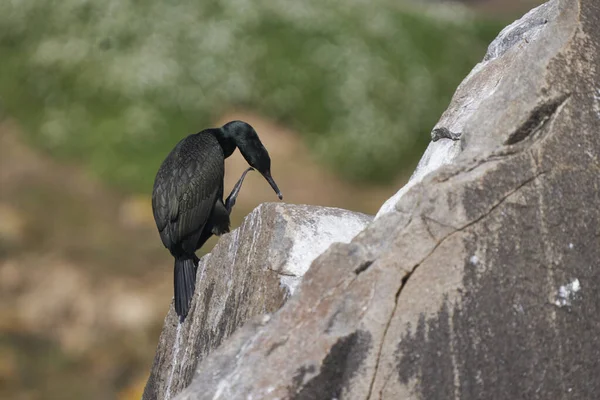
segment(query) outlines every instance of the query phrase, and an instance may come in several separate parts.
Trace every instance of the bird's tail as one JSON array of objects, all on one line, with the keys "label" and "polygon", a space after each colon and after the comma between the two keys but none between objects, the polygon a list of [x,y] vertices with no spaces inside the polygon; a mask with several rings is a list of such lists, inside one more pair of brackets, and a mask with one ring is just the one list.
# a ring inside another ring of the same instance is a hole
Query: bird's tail
[{"label": "bird's tail", "polygon": [[174,277],[174,286],[175,308],[176,312],[180,319],[180,323],[183,323],[188,313],[192,297],[194,293],[197,265],[194,258],[175,258]]}]

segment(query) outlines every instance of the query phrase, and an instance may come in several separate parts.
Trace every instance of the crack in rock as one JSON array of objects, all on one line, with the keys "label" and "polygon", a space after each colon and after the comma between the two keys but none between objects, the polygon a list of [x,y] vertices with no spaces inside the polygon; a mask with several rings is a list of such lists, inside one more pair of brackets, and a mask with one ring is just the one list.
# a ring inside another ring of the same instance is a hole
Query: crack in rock
[{"label": "crack in rock", "polygon": [[367,270],[373,263],[373,261],[369,260],[360,264],[354,271],[355,274],[358,275]]},{"label": "crack in rock", "polygon": [[461,227],[448,234],[438,241],[428,253],[407,273],[403,277],[395,296],[395,302],[393,310],[388,320],[384,329],[378,352],[376,358],[373,375],[370,384],[367,399],[370,399],[371,397],[379,367],[381,356],[386,339],[387,333],[390,327],[398,306],[399,298],[403,289],[406,285],[411,276],[415,273],[419,266],[425,262],[436,250],[441,244],[453,235],[466,229],[482,220],[505,202],[510,197],[545,173],[546,172],[539,172],[532,177],[525,180],[520,184],[504,196],[494,205],[480,216],[472,221],[467,223]]},{"label": "crack in rock", "polygon": [[542,129],[552,117],[554,117],[558,109],[570,96],[570,94],[563,94],[536,107],[530,114],[528,118],[519,128],[509,135],[504,144],[509,145],[515,144],[522,141]]}]

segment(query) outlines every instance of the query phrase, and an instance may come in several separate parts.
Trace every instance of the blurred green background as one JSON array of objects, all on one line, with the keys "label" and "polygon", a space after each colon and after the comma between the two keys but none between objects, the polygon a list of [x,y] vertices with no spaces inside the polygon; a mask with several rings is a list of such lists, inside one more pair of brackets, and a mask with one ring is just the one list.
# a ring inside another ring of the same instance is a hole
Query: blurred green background
[{"label": "blurred green background", "polygon": [[[156,234],[149,203],[154,175],[165,155],[183,136],[239,117],[254,125],[273,158],[273,173],[288,202],[336,206],[371,213],[406,180],[428,143],[430,131],[448,103],[457,85],[480,59],[499,30],[539,1],[474,0],[457,3],[431,1],[363,0],[328,1],[230,0],[217,2],[114,0],[99,1],[65,0],[0,1],[0,355],[0,399],[138,399],[151,364],[160,329],[171,298],[171,259]],[[251,177],[245,185],[235,210],[234,226],[260,202],[276,200],[264,182]],[[228,160],[226,188],[236,180],[245,164],[239,155]]]}]

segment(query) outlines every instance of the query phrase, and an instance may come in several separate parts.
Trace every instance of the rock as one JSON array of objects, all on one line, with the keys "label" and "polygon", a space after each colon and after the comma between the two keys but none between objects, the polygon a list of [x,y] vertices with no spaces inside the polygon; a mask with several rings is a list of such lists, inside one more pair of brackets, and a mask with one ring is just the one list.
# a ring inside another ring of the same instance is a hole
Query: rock
[{"label": "rock", "polygon": [[377,213],[375,218],[377,219],[386,214],[395,210],[395,206],[403,195],[413,186],[423,180],[426,175],[436,170],[444,165],[451,164],[460,153],[460,144],[459,137],[453,138],[435,138],[428,146],[425,152],[419,162],[414,172],[407,183],[397,192],[383,204]]},{"label": "rock", "polygon": [[[514,52],[504,55],[510,48],[534,40],[557,9],[548,3],[535,9],[518,21],[505,28],[490,45],[484,59],[478,64],[458,87],[448,108],[431,132],[432,141],[426,150],[409,182],[385,203],[377,213],[376,218],[388,212],[392,211],[399,198],[415,184],[421,181],[426,175],[444,165],[453,163],[469,139],[460,140],[467,125],[471,119],[483,118],[483,121],[471,122],[470,126],[493,127],[496,121],[487,120],[498,104],[498,100],[495,96],[488,100],[498,89],[514,90],[516,88],[499,85],[506,76],[515,75],[519,68],[530,68],[540,61],[533,56],[519,58],[519,52]],[[529,96],[533,104],[538,94],[534,92],[528,92],[529,87],[521,87],[517,89],[522,91],[523,103],[527,103],[525,97]],[[495,135],[486,135],[476,130],[473,137],[480,141],[494,140]],[[487,150],[471,143],[469,147],[472,154],[478,154]],[[538,67],[538,77],[533,73],[530,79],[540,79],[544,65],[543,61]],[[536,49],[529,48],[530,52],[544,52],[544,48]],[[488,150],[494,148],[493,144],[486,147]],[[542,54],[542,59],[550,54]],[[481,106],[488,109],[480,111]],[[502,60],[496,61],[502,56]]]},{"label": "rock", "polygon": [[223,235],[211,253],[202,258],[198,268],[196,290],[188,317],[183,325],[179,325],[177,317],[172,306],[166,318],[149,380],[145,389],[143,399],[168,399],[178,393],[190,383],[196,364],[217,347],[240,326],[252,317],[277,311],[293,292],[313,260],[334,242],[348,242],[372,220],[370,216],[335,208],[273,203],[264,203],[248,215],[241,226],[229,234]]},{"label": "rock", "polygon": [[[199,363],[192,383],[177,399],[419,399],[594,398],[600,389],[600,305],[600,207],[600,143],[598,136],[600,113],[600,3],[596,0],[551,0],[505,29],[491,45],[485,58],[464,81],[434,131],[434,138],[460,143],[459,151],[420,177],[349,244],[334,244],[313,262],[293,297],[268,320],[248,326]],[[235,313],[223,318],[235,325]]]}]

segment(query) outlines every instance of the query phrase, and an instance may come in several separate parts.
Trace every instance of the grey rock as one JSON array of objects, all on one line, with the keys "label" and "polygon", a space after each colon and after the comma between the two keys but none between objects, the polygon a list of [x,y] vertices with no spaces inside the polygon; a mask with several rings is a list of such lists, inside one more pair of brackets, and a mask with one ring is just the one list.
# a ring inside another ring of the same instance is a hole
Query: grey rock
[{"label": "grey rock", "polygon": [[196,290],[187,320],[181,326],[172,306],[165,320],[153,366],[143,396],[143,400],[172,398],[190,383],[196,364],[217,347],[239,327],[251,318],[278,310],[292,293],[313,260],[334,242],[348,242],[372,220],[371,216],[335,208],[275,203],[264,203],[249,214],[239,228],[222,237],[211,253],[202,258],[198,268]]},{"label": "grey rock", "polygon": [[[502,135],[494,134],[498,121],[511,121],[511,109],[506,113],[495,113],[496,107],[506,107],[506,103],[513,107],[520,107],[523,103],[529,105],[525,98],[531,98],[531,104],[535,104],[535,100],[539,94],[535,90],[529,91],[533,86],[532,80],[542,79],[545,62],[553,53],[547,52],[544,46],[559,46],[561,41],[548,37],[547,25],[549,21],[555,21],[559,10],[558,2],[548,2],[531,11],[519,20],[505,28],[489,46],[484,58],[470,73],[458,87],[449,106],[431,132],[432,140],[408,183],[383,205],[377,214],[377,218],[386,213],[392,211],[404,193],[430,173],[445,165],[452,164],[463,150],[469,147],[470,152],[469,157],[476,155],[483,156],[485,152],[497,147],[495,141]],[[519,83],[521,71],[537,68],[535,72],[531,73],[528,80]],[[517,105],[510,99],[520,90],[523,101]],[[527,44],[530,54],[526,57],[520,57],[520,49]],[[537,41],[537,46],[528,46]],[[539,36],[545,31],[545,36]],[[503,92],[496,95],[496,91]],[[535,110],[529,108],[530,113]]]},{"label": "grey rock", "polygon": [[392,206],[348,244],[335,244],[314,260],[293,297],[264,324],[254,324],[198,364],[192,384],[180,394],[179,399],[508,399],[593,399],[600,389],[600,270],[597,263],[600,258],[600,139],[600,3],[596,0],[553,0],[531,12],[502,32],[481,64],[462,83],[438,126],[460,134],[458,140],[440,138],[461,144],[457,157],[425,174],[393,201]]},{"label": "grey rock", "polygon": [[460,153],[460,140],[444,139],[446,140],[433,141],[429,144],[408,182],[403,187],[384,203],[378,211],[375,218],[377,219],[386,214],[395,210],[396,205],[405,193],[416,184],[422,181],[425,176],[443,166],[453,163]]}]

